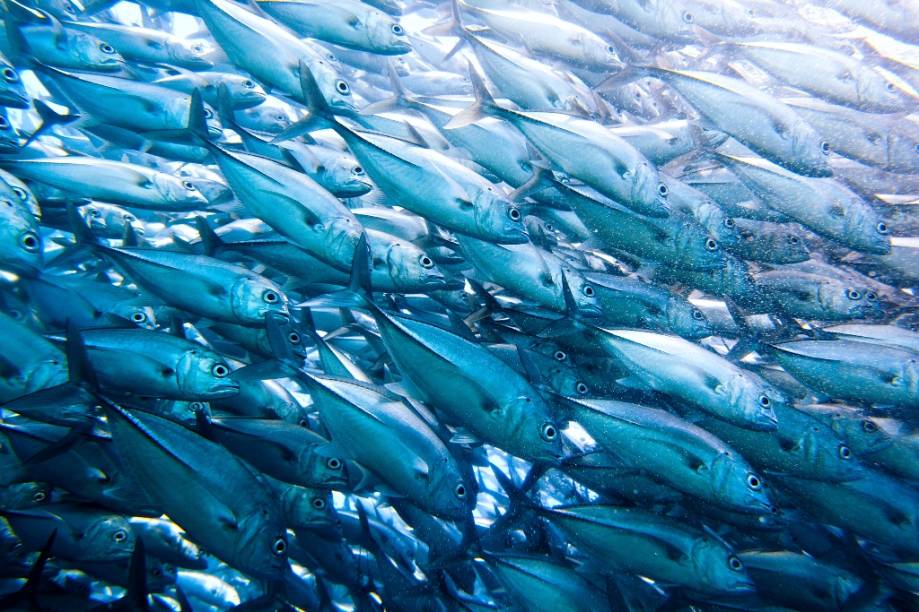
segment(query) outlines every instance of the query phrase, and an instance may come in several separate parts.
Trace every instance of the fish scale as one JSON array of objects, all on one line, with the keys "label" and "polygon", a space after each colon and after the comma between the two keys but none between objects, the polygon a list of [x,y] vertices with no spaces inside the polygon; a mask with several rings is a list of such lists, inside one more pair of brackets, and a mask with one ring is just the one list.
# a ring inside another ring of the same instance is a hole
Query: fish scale
[{"label": "fish scale", "polygon": [[0,608],[454,610],[915,609],[919,547],[919,306],[917,109],[917,13],[907,1],[691,0],[0,0]]}]

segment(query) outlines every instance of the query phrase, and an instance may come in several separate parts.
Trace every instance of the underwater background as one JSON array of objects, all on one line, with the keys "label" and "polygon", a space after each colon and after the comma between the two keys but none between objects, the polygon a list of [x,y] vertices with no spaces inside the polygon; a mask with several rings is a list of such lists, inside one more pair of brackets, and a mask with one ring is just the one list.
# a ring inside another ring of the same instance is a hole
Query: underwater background
[{"label": "underwater background", "polygon": [[15,610],[919,610],[919,121],[919,3],[902,0],[84,0],[0,0],[0,608]]}]

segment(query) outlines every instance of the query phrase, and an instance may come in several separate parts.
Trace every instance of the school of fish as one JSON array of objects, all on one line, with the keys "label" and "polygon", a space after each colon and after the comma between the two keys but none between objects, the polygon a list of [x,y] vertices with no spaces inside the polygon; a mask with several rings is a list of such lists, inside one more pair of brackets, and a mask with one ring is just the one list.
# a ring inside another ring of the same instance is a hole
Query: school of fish
[{"label": "school of fish", "polygon": [[616,611],[701,610],[919,610],[919,205],[919,3],[897,0],[0,0],[0,610]]}]

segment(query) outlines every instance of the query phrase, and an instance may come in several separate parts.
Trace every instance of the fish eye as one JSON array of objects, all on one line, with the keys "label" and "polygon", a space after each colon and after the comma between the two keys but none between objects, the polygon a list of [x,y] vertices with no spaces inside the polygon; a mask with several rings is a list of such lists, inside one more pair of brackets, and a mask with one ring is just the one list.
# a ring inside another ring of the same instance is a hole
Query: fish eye
[{"label": "fish eye", "polygon": [[230,372],[228,366],[220,363],[214,365],[211,369],[213,375],[218,378],[223,378],[229,375]]},{"label": "fish eye", "polygon": [[888,92],[894,92],[896,88],[893,82],[888,81],[885,83],[885,87]]},{"label": "fish eye", "polygon": [[103,53],[108,54],[114,54],[115,50],[112,46],[107,43],[103,42],[99,43],[99,48]]},{"label": "fish eye", "polygon": [[340,94],[345,95],[349,95],[350,91],[350,87],[345,81],[341,80],[337,80],[335,84],[336,89]]},{"label": "fish eye", "polygon": [[665,184],[661,183],[658,187],[658,193],[660,197],[667,197],[669,193],[669,189]]},{"label": "fish eye", "polygon": [[881,221],[876,224],[876,229],[880,234],[884,235],[888,234],[890,230],[888,226],[885,222]]},{"label": "fish eye", "polygon": [[35,492],[32,496],[32,500],[36,503],[40,503],[46,500],[47,494],[43,491],[40,490]]},{"label": "fish eye", "polygon": [[301,340],[301,336],[296,332],[292,332],[288,334],[288,340],[290,343],[295,345],[300,344]]},{"label": "fish eye", "polygon": [[6,81],[11,83],[19,81],[19,77],[17,72],[13,68],[9,67],[4,67],[0,73]]},{"label": "fish eye", "polygon": [[242,84],[244,88],[250,89],[254,89],[255,87],[255,82],[250,79],[246,79]]},{"label": "fish eye", "polygon": [[101,213],[98,209],[94,208],[90,208],[89,211],[89,215],[92,217],[97,217],[101,216]]},{"label": "fish eye", "polygon": [[838,451],[839,457],[844,460],[849,460],[851,457],[851,451],[848,446],[840,445]]},{"label": "fish eye", "polygon": [[757,491],[762,488],[762,484],[760,480],[756,475],[752,474],[748,474],[747,479],[747,484],[752,490]]},{"label": "fish eye", "polygon": [[771,399],[767,396],[762,394],[759,398],[759,404],[764,407],[769,407],[771,404]]},{"label": "fish eye", "polygon": [[852,289],[848,289],[846,294],[849,299],[852,300],[858,300],[861,298],[861,294],[858,290]]},{"label": "fish eye", "polygon": [[116,543],[124,542],[128,537],[126,531],[119,529],[113,533],[112,538]]},{"label": "fish eye", "polygon": [[326,503],[324,499],[320,498],[314,498],[311,503],[314,508],[320,510],[324,509],[326,507]]},{"label": "fish eye", "polygon": [[589,298],[593,298],[594,297],[596,292],[595,292],[594,288],[590,285],[584,285],[582,289],[582,291],[585,296]]},{"label": "fish eye", "polygon": [[863,430],[867,433],[874,433],[878,431],[878,426],[873,421],[869,420],[864,420],[862,423]]},{"label": "fish eye", "polygon": [[734,228],[736,224],[733,218],[729,217],[726,217],[723,222],[724,226],[730,229]]},{"label": "fish eye", "polygon": [[199,53],[203,51],[204,48],[202,44],[198,43],[191,46],[192,50]]},{"label": "fish eye", "polygon": [[277,303],[280,299],[278,293],[272,290],[266,290],[262,295],[263,301],[269,304]]},{"label": "fish eye", "polygon": [[688,24],[692,24],[694,20],[693,16],[692,14],[688,12],[683,12],[682,17],[683,21]]},{"label": "fish eye", "polygon": [[522,215],[521,214],[518,208],[514,207],[510,207],[508,210],[508,217],[513,221],[520,221]]},{"label": "fish eye", "polygon": [[691,315],[694,320],[700,321],[704,320],[705,316],[700,309],[693,309]]},{"label": "fish eye", "polygon": [[142,323],[146,321],[147,317],[145,313],[141,312],[135,312],[132,316],[132,321],[136,323]]},{"label": "fish eye", "polygon": [[793,245],[797,245],[799,242],[799,238],[796,236],[790,236],[788,239],[789,243]]},{"label": "fish eye", "polygon": [[213,118],[213,113],[209,108],[205,108],[204,111],[204,115],[206,119],[210,119]]},{"label": "fish eye", "polygon": [[464,499],[466,496],[467,492],[466,488],[464,484],[461,483],[456,485],[454,489],[454,493],[457,498]]},{"label": "fish eye", "polygon": [[608,45],[606,49],[607,53],[611,54],[615,54],[616,52],[615,48],[611,45]]},{"label": "fish eye", "polygon": [[191,182],[186,180],[182,182],[183,187],[188,191],[197,191],[197,189],[195,185]]},{"label": "fish eye", "polygon": [[434,262],[429,256],[425,255],[421,255],[419,259],[420,265],[424,268],[430,269],[434,266]]},{"label": "fish eye", "polygon": [[22,234],[19,239],[19,243],[26,251],[35,252],[39,250],[40,246],[40,242],[37,234],[28,230]]},{"label": "fish eye", "polygon": [[575,387],[576,392],[581,395],[586,395],[589,390],[588,386],[583,382],[578,381]]},{"label": "fish eye", "polygon": [[567,355],[564,351],[560,350],[559,350],[554,353],[553,357],[558,361],[564,361],[567,359]]},{"label": "fish eye", "polygon": [[705,246],[706,250],[710,251],[714,251],[717,250],[718,246],[716,241],[712,238],[707,238],[705,242]]},{"label": "fish eye", "polygon": [[282,537],[277,537],[272,544],[272,552],[277,556],[281,556],[285,554],[287,549],[287,544],[286,540]]},{"label": "fish eye", "polygon": [[365,174],[364,169],[360,166],[356,166],[352,169],[352,173],[356,175],[363,175]]},{"label": "fish eye", "polygon": [[401,37],[404,33],[404,29],[400,24],[396,23],[391,26],[391,28],[392,32],[396,35]]},{"label": "fish eye", "polygon": [[878,297],[876,293],[873,291],[867,291],[865,295],[866,299],[869,301],[877,301]]},{"label": "fish eye", "polygon": [[128,223],[130,223],[136,220],[132,215],[128,214],[125,214],[122,216],[122,220]]},{"label": "fish eye", "polygon": [[544,226],[546,230],[547,231],[551,232],[555,231],[555,229],[553,225],[548,223],[547,222]]},{"label": "fish eye", "polygon": [[326,464],[329,469],[336,470],[341,469],[342,463],[340,459],[334,457],[330,457],[326,462]]},{"label": "fish eye", "polygon": [[543,439],[550,442],[555,440],[558,435],[558,431],[555,425],[551,423],[544,423],[540,430],[540,434]]},{"label": "fish eye", "polygon": [[198,411],[203,410],[204,406],[205,405],[201,402],[192,402],[189,404],[189,408],[194,411]]},{"label": "fish eye", "polygon": [[13,190],[16,194],[21,200],[26,201],[29,197],[27,192],[23,189],[19,187],[13,187]]},{"label": "fish eye", "polygon": [[729,556],[728,563],[730,568],[735,571],[741,571],[743,568],[743,564],[739,558],[735,556]]},{"label": "fish eye", "polygon": [[825,155],[829,155],[831,150],[830,147],[829,143],[825,141],[824,141],[820,143],[820,148],[821,152]]}]

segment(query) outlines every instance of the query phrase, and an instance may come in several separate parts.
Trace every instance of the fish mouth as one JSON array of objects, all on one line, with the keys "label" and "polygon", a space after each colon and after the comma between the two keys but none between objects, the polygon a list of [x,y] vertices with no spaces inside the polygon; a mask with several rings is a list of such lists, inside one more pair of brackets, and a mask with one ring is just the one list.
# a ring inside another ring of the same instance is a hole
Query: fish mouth
[{"label": "fish mouth", "polygon": [[386,54],[389,55],[395,55],[408,53],[412,51],[411,45],[406,42],[400,41],[394,41],[390,46]]},{"label": "fish mouth", "polygon": [[2,102],[3,105],[11,108],[24,109],[30,109],[30,100],[26,94],[22,94],[18,92],[9,92],[13,97],[6,99]]},{"label": "fish mouth", "polygon": [[778,419],[774,412],[767,413],[759,412],[748,425],[751,430],[760,431],[776,431],[778,428]]},{"label": "fish mouth", "polygon": [[219,399],[232,397],[238,394],[240,390],[240,386],[238,382],[230,380],[222,381],[211,386],[208,391],[208,395],[210,399]]},{"label": "fish mouth", "polygon": [[453,278],[443,277],[439,279],[438,289],[449,291],[460,290],[465,288],[465,281],[458,278]]}]

